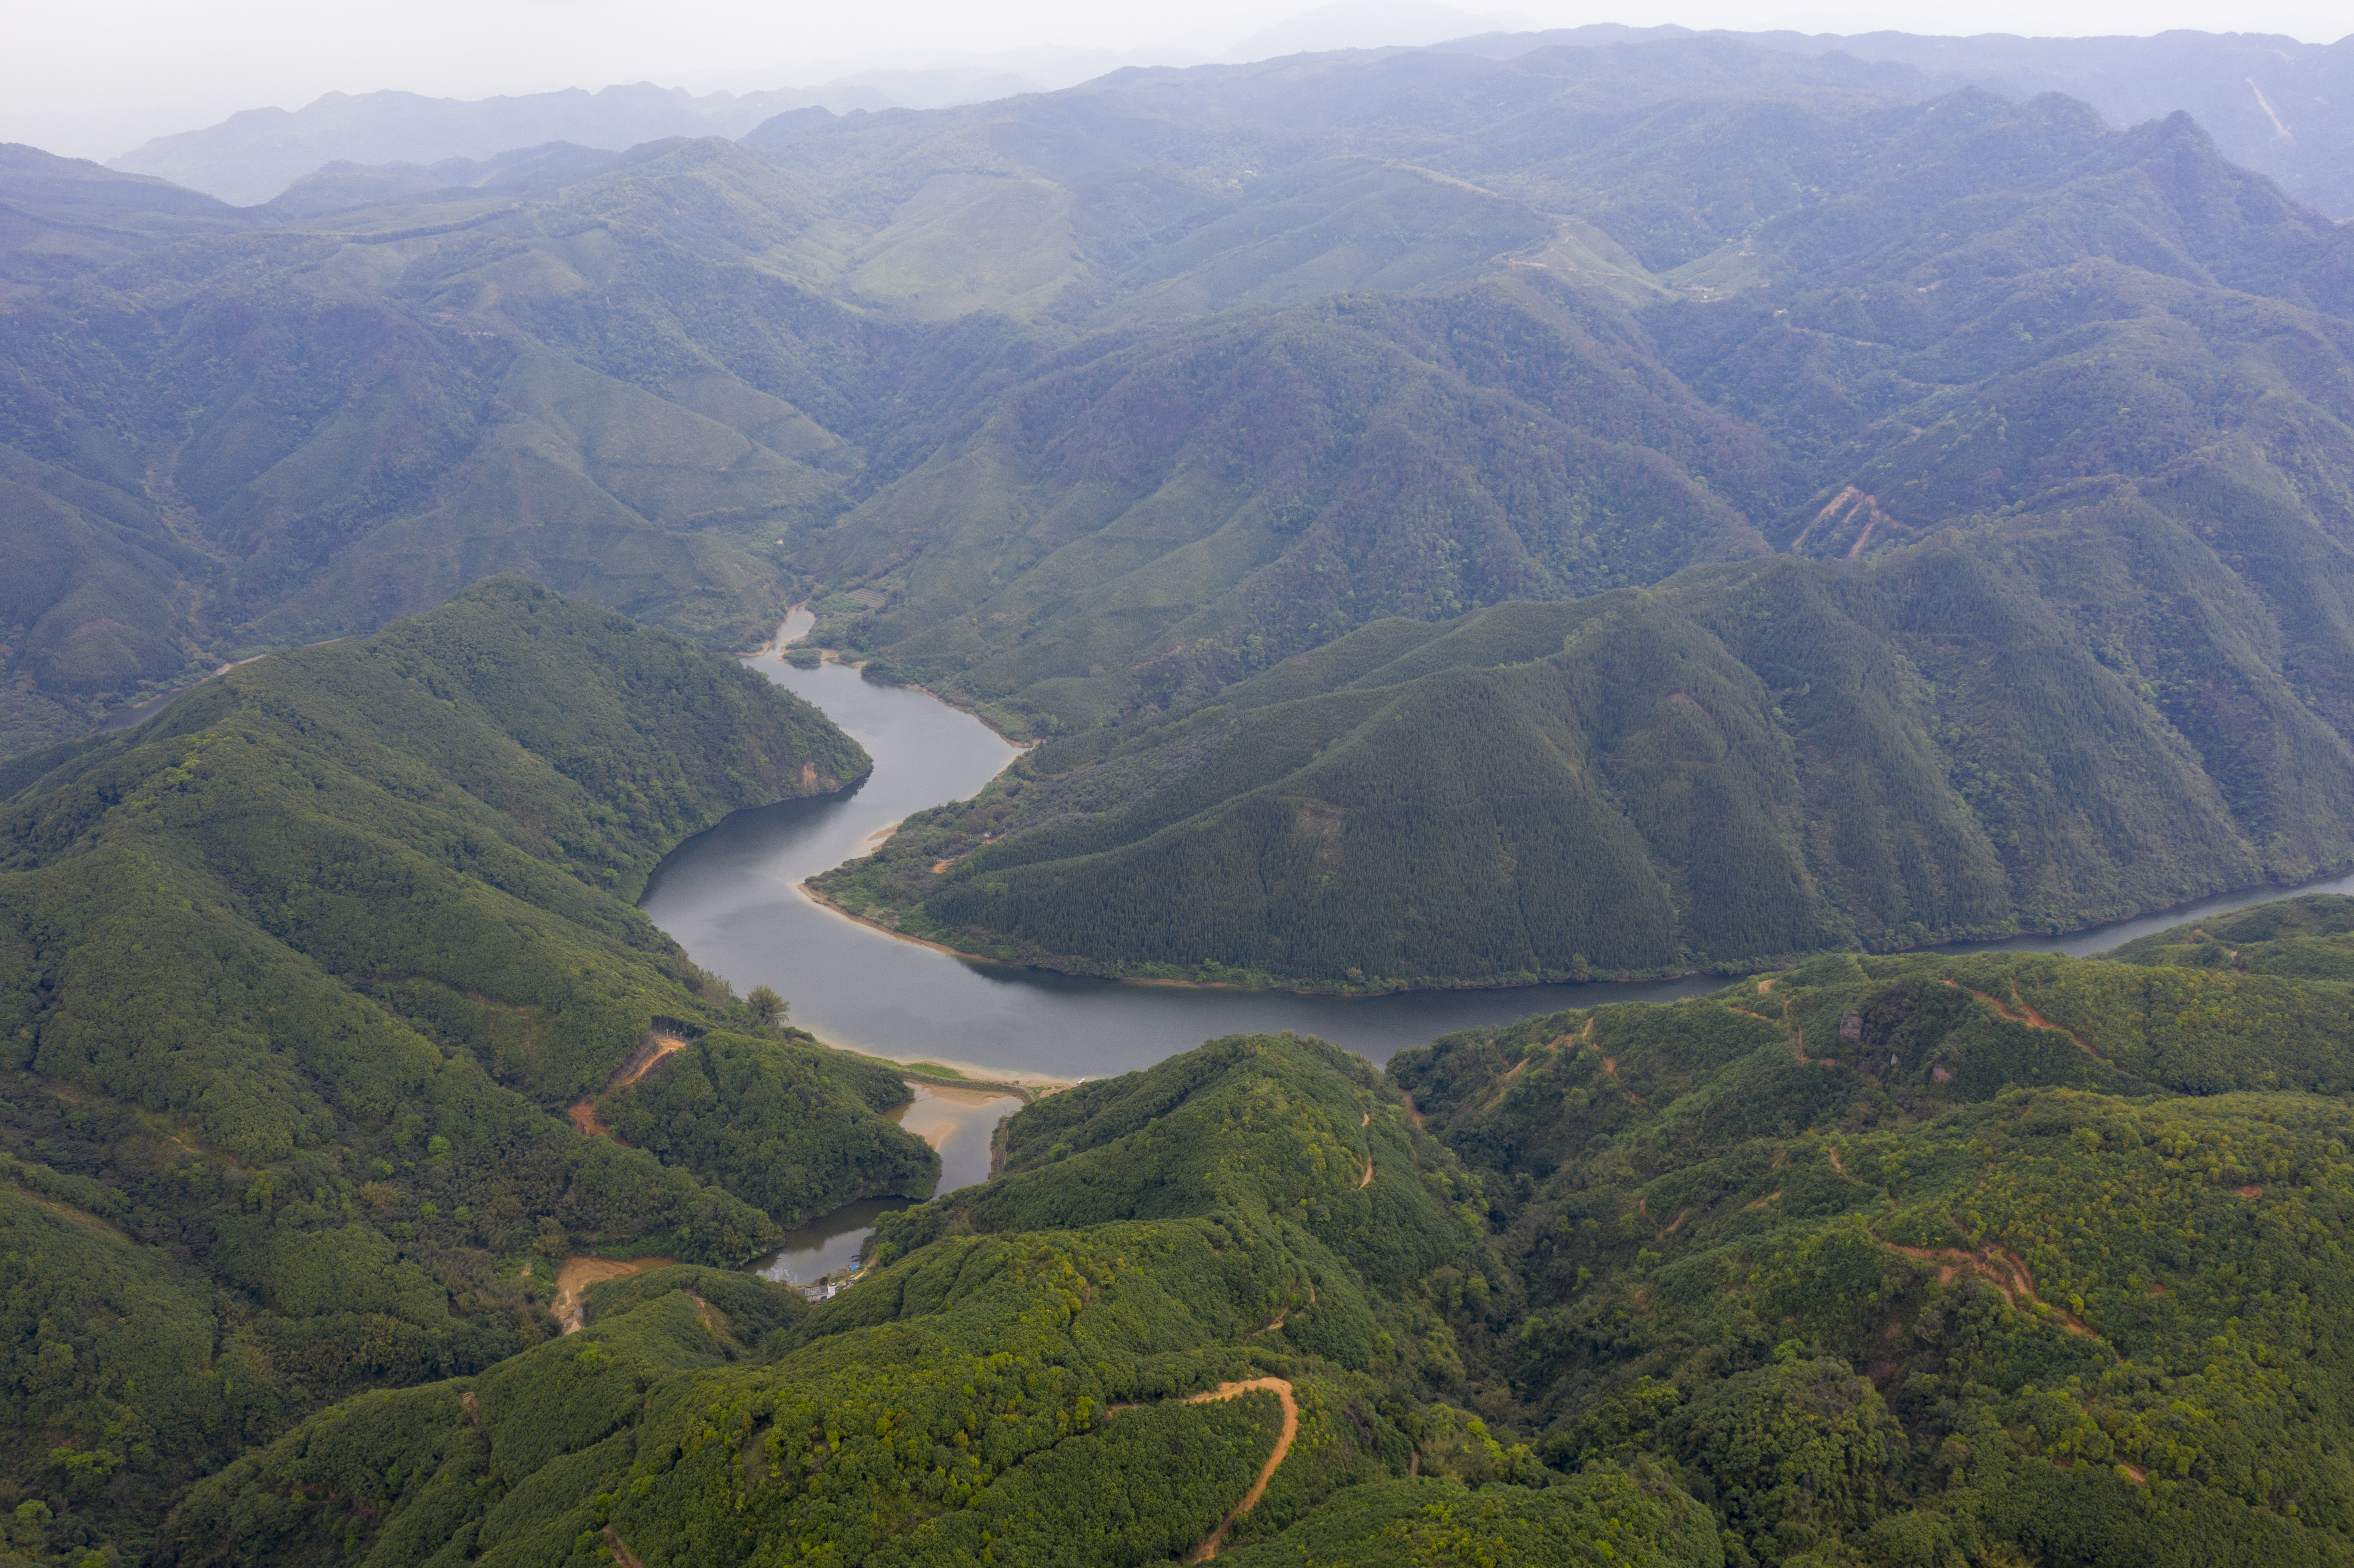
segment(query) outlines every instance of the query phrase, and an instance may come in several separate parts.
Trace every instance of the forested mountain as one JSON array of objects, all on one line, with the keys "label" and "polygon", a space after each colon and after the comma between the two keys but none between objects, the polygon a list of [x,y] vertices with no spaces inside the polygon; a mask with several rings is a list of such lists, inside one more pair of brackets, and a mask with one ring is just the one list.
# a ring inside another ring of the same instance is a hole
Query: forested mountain
[{"label": "forested mountain", "polygon": [[[2270,176],[2298,198],[2336,217],[2354,217],[2354,125],[2347,89],[2354,80],[2354,35],[2331,43],[2306,43],[2286,36],[2171,29],[2153,36],[2033,37],[2006,34],[1942,37],[1885,31],[1857,35],[1713,30],[1706,36],[1808,55],[1835,51],[1861,60],[1907,65],[1954,85],[1971,85],[2020,101],[2053,91],[2089,102],[2111,125],[2125,127],[2185,111],[2208,130],[2230,159]],[[1599,24],[1573,28],[1465,37],[1441,47],[1500,58],[1549,48],[1655,41],[1695,37],[1686,28]]]},{"label": "forested mountain", "polygon": [[164,1529],[162,1562],[735,1562],[1119,1565],[1173,1561],[1207,1543],[1245,1564],[1651,1564],[1659,1568],[2334,1563],[2350,1553],[2341,1244],[2354,1030],[2342,984],[2261,974],[2014,956],[1946,960],[1839,956],[1675,1006],[1608,1005],[1455,1036],[1399,1057],[1384,1080],[1341,1052],[1296,1037],[1238,1037],[1043,1100],[1008,1124],[1003,1175],[895,1217],[864,1279],[814,1309],[720,1270],[671,1267],[592,1289],[585,1331],[446,1381],[352,1399],[198,1484]]},{"label": "forested mountain", "polygon": [[[652,143],[598,170],[558,152],[494,169],[334,171],[275,210],[234,212],[156,185],[26,154],[10,169],[0,407],[12,557],[3,723],[18,749],[256,648],[341,634],[426,609],[481,573],[513,570],[726,645],[754,641],[796,595],[863,588],[882,608],[820,636],[1034,734],[1204,700],[1235,679],[1384,615],[1435,620],[1511,598],[1567,598],[1777,548],[1864,554],[2090,478],[2255,489],[2292,531],[2339,528],[2348,237],[2239,168],[2181,118],[2116,132],[2065,100],[2010,103],[1904,65],[1693,39],[1481,55],[1409,50],[1111,75],[1081,88],[928,113],[781,115],[744,141]],[[2243,557],[2238,498],[2210,507],[2225,558]]]},{"label": "forested mountain", "polygon": [[[0,1503],[39,1501],[58,1521],[51,1543],[136,1546],[189,1481],[346,1393],[481,1369],[547,1336],[556,1262],[588,1246],[734,1265],[772,1245],[781,1227],[870,1192],[929,1193],[938,1158],[880,1114],[908,1096],[887,1068],[759,1032],[749,1012],[626,902],[666,848],[736,808],[841,788],[870,764],[825,717],[724,658],[510,578],[481,583],[439,611],[365,641],[270,656],[212,682],[143,729],[22,758],[0,778]],[[662,1072],[624,1081],[653,1031],[688,1042]],[[635,1126],[649,1108],[670,1125],[635,1147],[575,1127]]]},{"label": "forested mountain", "polygon": [[2147,487],[2114,479],[1901,548],[1825,561],[1783,555],[1557,605],[1503,605],[1444,623],[1384,620],[1228,688],[1216,704],[1172,721],[1100,729],[1033,751],[974,800],[913,818],[880,853],[817,879],[830,898],[904,930],[994,956],[1075,969],[1376,989],[1723,969],[1829,947],[1894,948],[2024,929],[2065,930],[2231,887],[2303,879],[2354,860],[2345,554],[2326,533],[2296,526],[2226,566],[2213,527],[2224,507],[2253,535],[2274,481],[2257,458],[2244,489],[2187,462]]}]

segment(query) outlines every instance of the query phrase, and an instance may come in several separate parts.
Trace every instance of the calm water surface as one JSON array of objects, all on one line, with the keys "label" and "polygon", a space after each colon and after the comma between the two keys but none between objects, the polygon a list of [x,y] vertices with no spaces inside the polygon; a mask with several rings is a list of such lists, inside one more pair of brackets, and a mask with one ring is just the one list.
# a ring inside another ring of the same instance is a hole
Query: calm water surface
[{"label": "calm water surface", "polygon": [[647,916],[740,993],[766,982],[790,1000],[791,1021],[835,1044],[907,1062],[930,1060],[1013,1081],[1073,1081],[1137,1070],[1225,1033],[1291,1030],[1316,1034],[1382,1064],[1396,1050],[1447,1032],[1601,1001],[1662,1000],[1703,993],[1725,982],[1714,978],[1351,998],[1132,984],[1063,976],[961,959],[846,920],[808,899],[798,884],[864,851],[872,835],[918,810],[971,796],[1019,753],[978,720],[917,691],[874,685],[838,663],[798,671],[771,653],[747,662],[822,709],[875,757],[875,772],[851,794],[742,810],[676,849],[657,869],[641,903]]},{"label": "calm water surface", "polygon": [[[893,1113],[893,1119],[928,1141],[942,1158],[938,1194],[984,1181],[991,1164],[991,1137],[997,1123],[1021,1107],[1019,1097],[913,1084],[914,1101]],[[904,1197],[858,1201],[787,1234],[779,1250],[757,1266],[763,1277],[797,1285],[811,1284],[828,1274],[852,1266],[879,1214],[910,1205]]]},{"label": "calm water surface", "polygon": [[[1320,1036],[1381,1064],[1398,1049],[1456,1030],[1602,1001],[1669,1000],[1704,993],[1725,983],[1720,977],[1348,998],[1144,985],[1067,977],[966,959],[900,939],[834,915],[797,891],[801,880],[865,851],[875,834],[917,810],[971,796],[1018,752],[978,720],[916,690],[873,685],[839,663],[798,671],[772,652],[747,662],[823,710],[875,757],[875,772],[850,794],[743,810],[679,847],[657,868],[642,902],[646,914],[740,992],[767,982],[790,1000],[792,1020],[831,1042],[907,1062],[931,1060],[1013,1081],[1089,1079],[1141,1068],[1224,1033],[1294,1030]],[[2046,950],[2083,956],[2194,917],[2280,897],[2286,889],[2260,888],[2061,938],[2026,937],[1940,948],[1945,951]],[[2339,877],[2301,891],[2354,891],[2354,877]]]}]

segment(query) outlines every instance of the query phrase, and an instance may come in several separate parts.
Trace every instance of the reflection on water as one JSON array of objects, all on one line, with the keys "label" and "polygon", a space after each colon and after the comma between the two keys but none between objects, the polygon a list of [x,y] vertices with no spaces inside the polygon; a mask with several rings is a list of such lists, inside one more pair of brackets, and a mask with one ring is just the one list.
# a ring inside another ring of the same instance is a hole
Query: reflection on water
[{"label": "reflection on water", "polygon": [[[1720,988],[1720,976],[1620,984],[1603,982],[1354,998],[1125,984],[981,963],[908,942],[831,914],[797,891],[801,880],[858,853],[869,834],[928,807],[971,796],[1017,753],[976,719],[917,691],[872,685],[839,663],[797,671],[773,653],[748,661],[754,668],[821,707],[874,755],[874,774],[849,794],[743,810],[681,846],[658,867],[642,903],[650,917],[741,992],[768,982],[791,1000],[793,1020],[832,1042],[907,1062],[938,1061],[1005,1080],[1066,1082],[1140,1069],[1224,1033],[1293,1030],[1323,1037],[1382,1064],[1396,1050],[1455,1030],[1508,1022],[1536,1013],[1606,1002],[1674,1000]],[[2173,912],[2060,938],[2027,937],[1935,950],[2032,949],[2089,954],[2190,917],[2285,895],[2268,888],[2202,901]],[[2334,878],[2309,890],[2354,888],[2354,878]]]},{"label": "reflection on water", "polygon": [[[991,1165],[992,1136],[999,1122],[1022,1107],[1020,1097],[1003,1093],[912,1084],[913,1100],[891,1112],[892,1119],[928,1142],[940,1156],[942,1169],[938,1192],[942,1194],[986,1181]],[[786,1234],[779,1250],[759,1265],[758,1272],[769,1278],[802,1286],[854,1265],[865,1238],[881,1214],[911,1205],[904,1197],[856,1201]]]},{"label": "reflection on water", "polygon": [[766,982],[790,1000],[792,1020],[832,1043],[909,1062],[942,1062],[1002,1080],[1065,1082],[1137,1070],[1225,1033],[1293,1030],[1323,1037],[1381,1063],[1396,1050],[1447,1032],[1596,1001],[1665,1000],[1716,989],[1714,978],[1353,998],[1126,984],[982,963],[914,944],[832,914],[798,891],[800,882],[859,853],[868,834],[928,807],[971,796],[1018,753],[978,720],[917,691],[873,685],[839,663],[796,670],[772,652],[748,662],[820,707],[864,746],[876,761],[872,776],[849,794],[742,810],[673,851],[652,877],[641,906],[703,966],[726,978],[740,993]]},{"label": "reflection on water", "polygon": [[759,1264],[756,1271],[767,1279],[797,1285],[811,1284],[822,1277],[854,1266],[864,1241],[881,1214],[912,1206],[904,1197],[861,1200],[832,1212],[810,1224],[786,1233],[780,1249]]}]

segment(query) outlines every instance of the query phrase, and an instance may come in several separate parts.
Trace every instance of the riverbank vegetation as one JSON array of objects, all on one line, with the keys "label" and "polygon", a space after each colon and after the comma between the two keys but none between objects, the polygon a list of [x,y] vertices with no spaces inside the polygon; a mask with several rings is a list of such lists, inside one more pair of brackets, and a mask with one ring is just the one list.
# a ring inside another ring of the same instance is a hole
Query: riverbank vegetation
[{"label": "riverbank vegetation", "polygon": [[[272,657],[231,673],[137,731],[37,756],[14,772],[0,819],[0,1308],[12,1327],[0,1337],[0,1503],[41,1502],[46,1541],[134,1553],[186,1479],[337,1398],[484,1368],[555,1334],[546,1308],[558,1258],[592,1248],[736,1265],[772,1244],[783,1224],[862,1192],[929,1192],[938,1160],[878,1112],[907,1094],[888,1073],[807,1044],[757,1036],[749,1012],[624,901],[668,846],[736,808],[839,787],[864,773],[865,755],[819,714],[731,662],[614,615],[512,580],[482,584],[440,610],[365,641]],[[656,1110],[687,1121],[648,1128],[644,1145],[576,1132],[565,1107],[603,1089],[656,1027],[695,1037],[685,1059],[597,1102],[627,1128]]]},{"label": "riverbank vegetation", "polygon": [[[1988,525],[1857,563],[1796,560],[1695,569],[1650,590],[1491,609],[1447,623],[1380,622],[1238,685],[1182,718],[1097,730],[1027,753],[973,800],[912,816],[878,853],[813,879],[818,891],[866,919],[969,951],[1073,972],[1361,991],[1749,969],[1827,948],[1899,948],[2029,929],[2071,929],[2261,881],[2306,878],[2354,860],[2354,832],[2332,803],[2354,787],[2341,747],[2314,728],[2312,752],[2274,750],[2246,708],[2215,709],[2203,684],[2161,692],[2085,643],[2065,606],[2158,538],[2191,547],[2188,525],[2141,504],[2104,503]],[[2158,583],[2107,610],[2158,636]],[[1999,650],[1956,645],[1955,624],[2006,627]]]},{"label": "riverbank vegetation", "polygon": [[[2354,991],[2338,980],[2009,953],[1965,959],[1830,956],[1676,1005],[1608,1004],[1446,1037],[1375,1074],[1348,1054],[1295,1036],[1240,1036],[1040,1100],[1008,1124],[1002,1175],[886,1219],[863,1279],[813,1308],[743,1276],[667,1267],[595,1287],[585,1333],[439,1384],[353,1401],[197,1484],[167,1529],[167,1562],[293,1561],[334,1552],[421,1563],[454,1542],[493,1562],[752,1560],[782,1547],[821,1563],[1166,1563],[1222,1530],[1220,1554],[1246,1563],[1653,1563],[1660,1568],[2332,1563],[2354,1552],[2354,1489],[2340,1460],[2354,1387],[2333,1348],[2354,1331],[2338,1234],[2353,1201]],[[2307,899],[2238,916],[2252,929],[2334,927],[2343,912]]]}]

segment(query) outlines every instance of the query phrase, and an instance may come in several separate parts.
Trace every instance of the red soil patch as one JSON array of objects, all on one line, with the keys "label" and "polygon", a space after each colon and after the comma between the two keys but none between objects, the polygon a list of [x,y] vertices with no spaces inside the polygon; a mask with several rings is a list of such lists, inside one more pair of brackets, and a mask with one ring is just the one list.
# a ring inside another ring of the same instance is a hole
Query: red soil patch
[{"label": "red soil patch", "polygon": [[1225,1383],[1214,1390],[1187,1397],[1187,1404],[1220,1402],[1260,1390],[1276,1393],[1283,1412],[1283,1423],[1276,1446],[1250,1489],[1213,1531],[1184,1561],[1196,1563],[1214,1558],[1224,1537],[1239,1517],[1252,1510],[1261,1499],[1278,1466],[1287,1456],[1298,1435],[1299,1414],[1290,1382],[1271,1376]]}]

